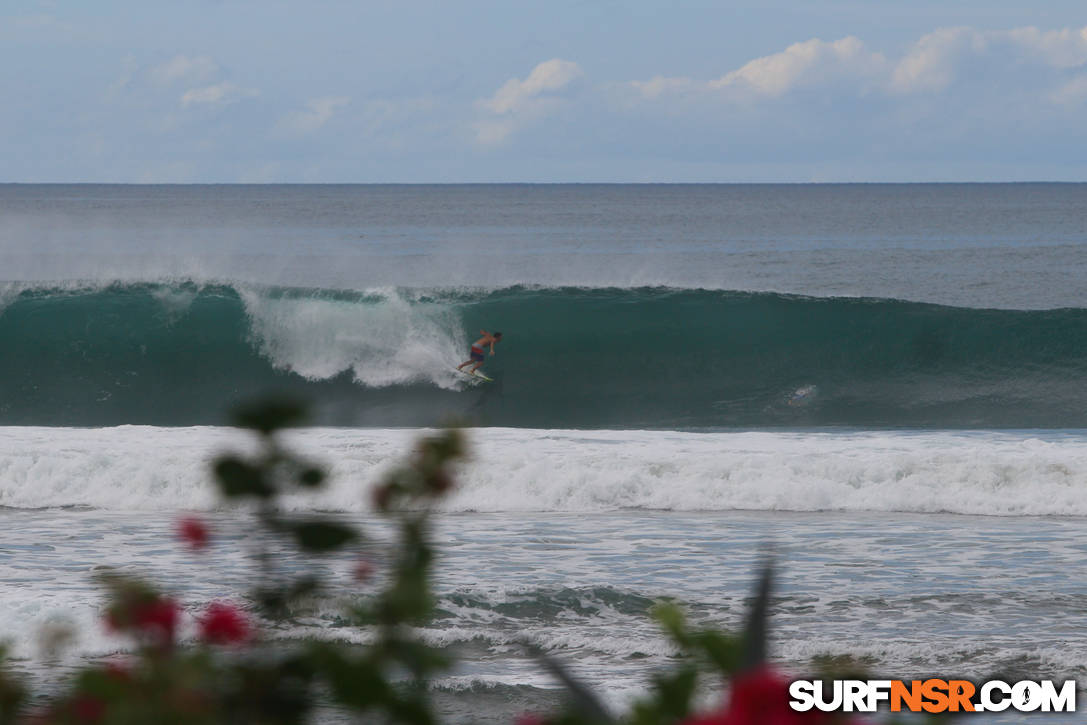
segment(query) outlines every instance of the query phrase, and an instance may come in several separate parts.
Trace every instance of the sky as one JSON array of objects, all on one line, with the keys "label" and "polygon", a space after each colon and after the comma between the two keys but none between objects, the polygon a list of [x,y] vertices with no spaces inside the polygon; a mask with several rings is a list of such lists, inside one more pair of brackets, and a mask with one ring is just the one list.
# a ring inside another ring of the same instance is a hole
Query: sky
[{"label": "sky", "polygon": [[717,2],[685,0],[293,0],[1,0],[0,5],[0,182],[245,183],[1078,181],[1087,181],[1087,5],[1081,0],[893,0]]}]

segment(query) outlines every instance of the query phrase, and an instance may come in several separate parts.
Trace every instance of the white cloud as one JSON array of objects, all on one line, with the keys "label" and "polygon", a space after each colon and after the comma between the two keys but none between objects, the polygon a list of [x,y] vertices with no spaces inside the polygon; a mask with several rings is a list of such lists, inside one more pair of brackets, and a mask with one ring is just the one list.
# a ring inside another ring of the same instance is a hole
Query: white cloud
[{"label": "white cloud", "polygon": [[186,107],[197,105],[212,105],[229,103],[244,97],[252,97],[259,94],[256,90],[242,88],[228,81],[200,88],[189,89],[181,96],[181,106]]},{"label": "white cloud", "polygon": [[[209,56],[179,54],[158,65],[141,65],[135,56],[129,55],[124,60],[124,73],[106,89],[106,99],[112,102],[124,102],[153,108],[164,102],[172,104],[176,101],[183,108],[220,105],[259,95],[259,91],[241,86],[228,79],[217,62]],[[167,125],[175,123],[177,119],[168,116],[165,120]],[[180,97],[175,94],[182,90]]]},{"label": "white cloud", "polygon": [[181,81],[189,83],[199,83],[215,76],[219,71],[219,67],[214,60],[207,56],[201,56],[191,57],[183,55],[178,55],[168,61],[148,69],[148,77],[158,85],[167,85]]},{"label": "white cloud", "polygon": [[451,106],[434,96],[420,96],[392,99],[373,99],[366,102],[352,121],[360,136],[387,152],[418,149],[422,138],[430,140],[444,138],[451,128],[460,128],[460,124],[450,119],[457,118],[462,109],[456,106]]},{"label": "white cloud", "polygon": [[1081,75],[1074,78],[1052,93],[1051,99],[1054,103],[1071,106],[1078,105],[1087,100],[1087,75]]},{"label": "white cloud", "polygon": [[314,132],[323,126],[331,119],[338,109],[350,103],[350,98],[343,96],[331,96],[308,100],[306,110],[293,112],[285,116],[277,123],[274,132],[281,135],[304,135]]},{"label": "white cloud", "polygon": [[484,106],[497,114],[513,113],[523,110],[544,94],[561,90],[583,73],[577,64],[559,59],[553,59],[537,65],[525,80],[510,79],[490,99],[483,102]]},{"label": "white cloud", "polygon": [[857,37],[849,36],[833,42],[813,39],[791,45],[785,51],[753,60],[738,69],[709,84],[710,88],[746,87],[766,96],[780,96],[795,88],[822,84],[841,77],[869,78],[883,71],[886,61],[881,54],[868,52]]},{"label": "white cloud", "polygon": [[891,90],[906,93],[945,90],[955,79],[957,65],[963,56],[984,52],[986,42],[983,34],[969,28],[942,28],[923,36],[895,67],[890,83]]},{"label": "white cloud", "polygon": [[685,77],[671,77],[656,76],[647,81],[634,81],[629,84],[644,99],[653,99],[663,95],[693,95],[708,94],[735,98],[736,93],[767,97],[780,97],[794,90],[824,86],[844,82],[855,82],[858,88],[866,90],[870,85],[877,85],[887,72],[888,62],[881,53],[868,51],[858,37],[848,36],[830,43],[816,38],[793,44],[781,52],[757,58],[715,80],[699,81]]},{"label": "white cloud", "polygon": [[[1011,30],[1006,33],[1008,40],[1015,45],[1034,51],[1049,65],[1059,68],[1072,68],[1087,65],[1087,27],[1079,29],[1066,29],[1044,32],[1032,27]],[[999,37],[1001,33],[993,33]]]},{"label": "white cloud", "polygon": [[631,85],[643,96],[647,98],[655,98],[663,94],[681,92],[689,90],[697,84],[692,79],[684,77],[668,77],[657,75],[647,81],[632,81]]},{"label": "white cloud", "polygon": [[891,89],[900,93],[943,91],[963,76],[966,65],[973,61],[984,61],[989,76],[1001,73],[1010,66],[1033,65],[1046,69],[1073,69],[1087,64],[1087,27],[1043,32],[1033,27],[996,31],[983,31],[966,27],[939,29],[922,37],[896,66],[891,81]]},{"label": "white cloud", "polygon": [[663,96],[702,97],[728,103],[754,98],[780,98],[799,90],[817,88],[859,98],[875,91],[889,96],[945,92],[956,83],[985,80],[990,86],[1018,90],[1060,103],[1079,102],[1079,80],[1068,81],[1068,71],[1087,67],[1087,28],[1044,31],[1031,27],[993,31],[961,27],[941,28],[922,36],[898,59],[888,59],[884,54],[867,49],[861,40],[851,35],[829,43],[817,38],[791,45],[781,52],[757,58],[715,80],[701,81],[689,78],[656,76],[646,81],[633,81],[626,85],[639,98],[650,102]]},{"label": "white cloud", "polygon": [[477,105],[488,115],[474,123],[476,141],[482,145],[489,146],[504,143],[519,126],[541,117],[557,109],[562,102],[562,92],[584,73],[576,63],[555,58],[538,64],[524,80],[514,78],[509,80],[489,98],[479,101]]}]

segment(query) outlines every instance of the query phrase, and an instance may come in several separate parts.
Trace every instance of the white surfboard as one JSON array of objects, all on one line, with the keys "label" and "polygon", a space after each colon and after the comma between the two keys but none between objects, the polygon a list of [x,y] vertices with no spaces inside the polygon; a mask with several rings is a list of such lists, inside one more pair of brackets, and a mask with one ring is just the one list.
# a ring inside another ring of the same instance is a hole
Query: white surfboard
[{"label": "white surfboard", "polygon": [[484,380],[485,383],[491,383],[495,382],[495,378],[489,377],[480,372],[470,373],[466,371],[460,370],[456,367],[452,368],[462,375],[480,380]]}]

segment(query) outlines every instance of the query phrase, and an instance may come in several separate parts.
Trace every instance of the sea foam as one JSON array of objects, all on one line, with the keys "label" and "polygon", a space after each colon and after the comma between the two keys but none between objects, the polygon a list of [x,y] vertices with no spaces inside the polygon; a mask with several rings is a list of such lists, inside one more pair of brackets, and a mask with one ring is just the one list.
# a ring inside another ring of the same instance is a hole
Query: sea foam
[{"label": "sea foam", "polygon": [[[1087,516],[1087,434],[1050,432],[746,432],[570,431],[490,428],[468,430],[473,458],[460,469],[457,488],[441,507],[447,511],[535,511],[580,512],[632,509],[699,511],[744,510],[928,512],[1010,516],[1028,515]],[[252,438],[236,429],[209,427],[175,428],[126,426],[100,429],[0,428],[0,505],[17,508],[80,506],[119,511],[210,510],[220,506],[210,476],[210,461],[224,449],[252,449]],[[421,430],[320,428],[292,431],[286,438],[299,452],[330,465],[331,486],[318,496],[289,496],[288,508],[368,512],[370,489],[384,473],[409,453]]]}]

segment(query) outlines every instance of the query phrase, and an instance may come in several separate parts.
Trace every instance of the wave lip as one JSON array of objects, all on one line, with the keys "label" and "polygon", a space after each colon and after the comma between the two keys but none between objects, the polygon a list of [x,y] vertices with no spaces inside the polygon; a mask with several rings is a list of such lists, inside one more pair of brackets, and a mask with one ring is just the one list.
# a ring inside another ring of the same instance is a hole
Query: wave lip
[{"label": "wave lip", "polygon": [[[259,287],[236,283],[148,282],[101,285],[7,286],[0,293],[0,425],[222,424],[230,402],[275,389],[314,401],[317,425],[426,426],[454,418],[481,425],[545,428],[899,427],[906,428],[1087,428],[1087,310],[1078,308],[1028,311],[961,308],[874,298],[825,298],[694,289],[541,287],[341,290]],[[471,385],[454,372],[480,328],[505,331],[503,342],[486,364],[494,385]]]}]

